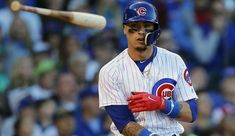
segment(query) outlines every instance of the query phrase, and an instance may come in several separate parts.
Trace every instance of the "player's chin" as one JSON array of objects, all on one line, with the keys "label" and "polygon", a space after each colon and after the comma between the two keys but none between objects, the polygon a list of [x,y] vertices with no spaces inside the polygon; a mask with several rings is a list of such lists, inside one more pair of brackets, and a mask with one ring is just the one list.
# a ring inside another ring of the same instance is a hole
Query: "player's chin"
[{"label": "player's chin", "polygon": [[136,47],[136,50],[139,51],[143,51],[147,50],[147,47]]},{"label": "player's chin", "polygon": [[135,45],[137,45],[135,49],[139,51],[144,51],[148,48],[147,47],[144,42],[139,42]]}]

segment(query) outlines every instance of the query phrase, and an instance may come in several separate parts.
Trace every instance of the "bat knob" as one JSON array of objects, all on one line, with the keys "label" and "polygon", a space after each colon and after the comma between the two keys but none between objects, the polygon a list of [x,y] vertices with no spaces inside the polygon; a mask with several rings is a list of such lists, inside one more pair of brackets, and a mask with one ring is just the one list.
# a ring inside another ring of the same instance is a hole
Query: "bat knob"
[{"label": "bat knob", "polygon": [[12,10],[13,11],[19,11],[20,9],[21,4],[20,3],[19,1],[13,1],[10,6],[10,7]]}]

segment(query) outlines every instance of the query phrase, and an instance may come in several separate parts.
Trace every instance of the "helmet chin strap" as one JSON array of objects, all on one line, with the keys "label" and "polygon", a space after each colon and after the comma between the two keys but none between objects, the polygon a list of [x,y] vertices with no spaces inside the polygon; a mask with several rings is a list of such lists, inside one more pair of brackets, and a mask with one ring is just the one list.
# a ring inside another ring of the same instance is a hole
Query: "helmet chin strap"
[{"label": "helmet chin strap", "polygon": [[148,46],[152,45],[156,45],[157,44],[157,40],[160,34],[160,29],[158,29],[152,32],[147,33],[145,37],[145,44]]}]

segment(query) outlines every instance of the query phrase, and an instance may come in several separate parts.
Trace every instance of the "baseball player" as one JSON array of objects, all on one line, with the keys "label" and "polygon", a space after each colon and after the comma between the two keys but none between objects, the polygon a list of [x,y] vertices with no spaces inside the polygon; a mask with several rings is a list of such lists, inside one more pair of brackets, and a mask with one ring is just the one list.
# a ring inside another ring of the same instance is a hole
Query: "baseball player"
[{"label": "baseball player", "polygon": [[99,77],[99,105],[104,108],[111,118],[113,122],[111,125],[111,131],[117,136],[151,136],[155,135],[160,136],[177,136],[185,131],[182,126],[178,121],[191,122],[195,121],[197,114],[197,96],[193,88],[187,68],[181,57],[176,54],[156,46],[160,31],[158,19],[157,11],[153,5],[147,2],[141,1],[130,4],[124,11],[123,23],[124,27],[123,30],[128,42],[128,48],[123,51],[100,70]]}]

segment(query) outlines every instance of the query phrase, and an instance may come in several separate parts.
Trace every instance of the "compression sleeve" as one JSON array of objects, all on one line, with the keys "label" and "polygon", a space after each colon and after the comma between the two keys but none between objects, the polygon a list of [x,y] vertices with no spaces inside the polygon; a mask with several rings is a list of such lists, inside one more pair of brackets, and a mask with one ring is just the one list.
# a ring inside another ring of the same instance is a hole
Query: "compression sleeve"
[{"label": "compression sleeve", "polygon": [[186,102],[189,104],[192,114],[192,122],[193,122],[197,119],[198,107],[197,100],[195,99],[191,99]]},{"label": "compression sleeve", "polygon": [[107,113],[108,113],[115,125],[121,134],[122,132],[125,127],[130,121],[134,121],[135,122],[134,116],[133,115],[131,111],[129,110],[127,105],[113,105],[109,106],[105,106],[105,109]]}]

